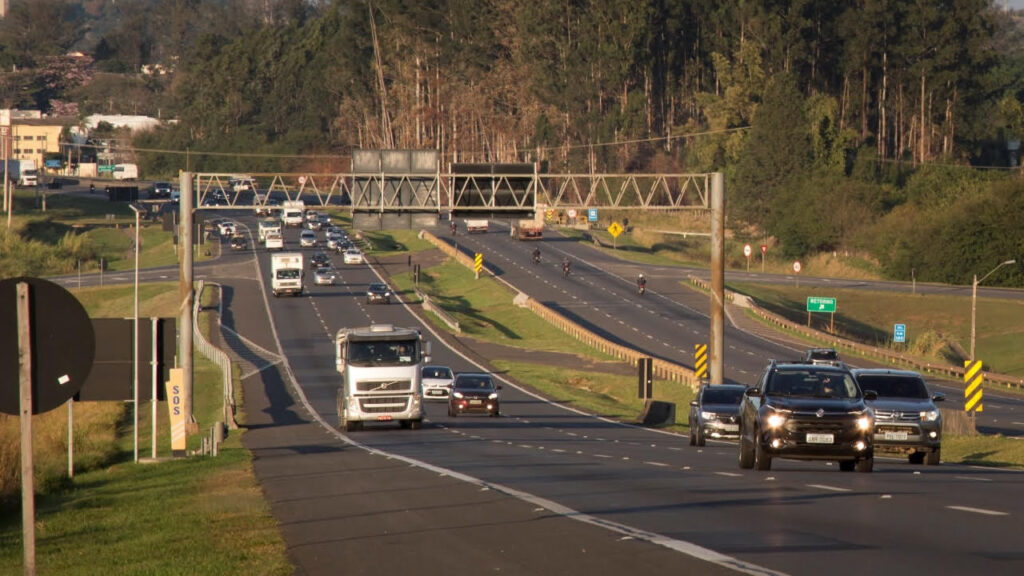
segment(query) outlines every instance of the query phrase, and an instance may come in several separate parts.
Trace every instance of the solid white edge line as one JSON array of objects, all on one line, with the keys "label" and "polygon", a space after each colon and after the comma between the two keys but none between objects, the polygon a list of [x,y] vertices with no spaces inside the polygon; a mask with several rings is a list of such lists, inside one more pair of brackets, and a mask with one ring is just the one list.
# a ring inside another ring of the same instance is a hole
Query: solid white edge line
[{"label": "solid white edge line", "polygon": [[1006,516],[1010,514],[1004,512],[971,507],[950,505],[947,508],[955,510],[993,516]]}]

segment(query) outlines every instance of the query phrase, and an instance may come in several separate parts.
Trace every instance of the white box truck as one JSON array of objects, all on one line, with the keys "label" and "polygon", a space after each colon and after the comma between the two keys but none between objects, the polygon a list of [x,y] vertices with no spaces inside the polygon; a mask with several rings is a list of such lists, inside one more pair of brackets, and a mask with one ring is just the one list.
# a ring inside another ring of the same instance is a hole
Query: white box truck
[{"label": "white box truck", "polygon": [[258,236],[260,243],[265,242],[266,238],[268,232],[275,232],[281,235],[282,231],[281,222],[278,218],[266,218],[259,221],[258,226]]},{"label": "white box truck", "polygon": [[488,219],[467,219],[465,221],[467,233],[486,233],[488,230]]},{"label": "white box truck", "polygon": [[305,208],[303,200],[286,200],[282,206],[282,222],[287,226],[302,227],[304,220],[304,214]]},{"label": "white box truck", "polygon": [[272,255],[271,266],[271,284],[273,296],[277,297],[282,294],[303,295],[303,257],[301,253],[280,253]]},{"label": "white box truck", "polygon": [[23,187],[33,187],[38,185],[38,169],[34,160],[7,159],[6,163],[0,160],[0,171],[6,174],[8,179],[12,185]]},{"label": "white box truck", "polygon": [[421,374],[422,366],[430,361],[430,344],[422,339],[419,329],[401,328],[388,324],[374,324],[366,327],[339,330],[336,336],[336,369],[341,375],[341,383],[337,395],[337,409],[340,427],[346,431],[362,428],[364,422],[399,422],[403,428],[418,429],[421,425],[424,414]]},{"label": "white box truck", "polygon": [[113,178],[116,180],[137,180],[139,176],[138,167],[135,163],[126,163],[124,164],[115,164],[113,171]]}]

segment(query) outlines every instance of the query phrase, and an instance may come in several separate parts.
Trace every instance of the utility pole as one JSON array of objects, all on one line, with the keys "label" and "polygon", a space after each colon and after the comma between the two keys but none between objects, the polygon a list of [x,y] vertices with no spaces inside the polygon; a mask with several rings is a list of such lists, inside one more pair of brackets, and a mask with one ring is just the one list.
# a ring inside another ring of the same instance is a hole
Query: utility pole
[{"label": "utility pole", "polygon": [[193,202],[194,198],[192,172],[181,172],[179,180],[180,195],[179,204],[179,235],[178,248],[180,252],[180,275],[179,290],[181,305],[179,310],[181,315],[179,347],[180,363],[183,373],[183,407],[186,425],[190,429],[194,426],[193,405],[193,329],[192,312],[194,301],[193,276]]}]

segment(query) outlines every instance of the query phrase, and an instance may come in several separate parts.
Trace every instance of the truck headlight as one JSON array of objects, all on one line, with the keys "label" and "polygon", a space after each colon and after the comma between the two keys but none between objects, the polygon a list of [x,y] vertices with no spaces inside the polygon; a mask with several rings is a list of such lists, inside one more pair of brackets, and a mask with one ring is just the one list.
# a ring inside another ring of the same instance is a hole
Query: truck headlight
[{"label": "truck headlight", "polygon": [[461,392],[456,391],[451,394],[456,398],[462,399],[464,396]]},{"label": "truck headlight", "polygon": [[920,420],[928,422],[933,422],[938,420],[940,416],[939,410],[929,410],[927,411],[922,411],[920,414]]},{"label": "truck headlight", "polygon": [[494,400],[498,398],[498,394],[496,393],[490,393],[488,397],[489,400]]},{"label": "truck headlight", "polygon": [[786,421],[785,415],[778,413],[773,413],[768,416],[767,420],[767,424],[769,428],[779,428],[783,426]]},{"label": "truck headlight", "polygon": [[856,423],[859,430],[863,431],[867,431],[871,429],[872,425],[872,419],[869,415],[865,415],[857,418]]},{"label": "truck headlight", "polygon": [[701,410],[700,415],[703,420],[711,420],[715,419],[715,413],[706,411],[702,411]]}]

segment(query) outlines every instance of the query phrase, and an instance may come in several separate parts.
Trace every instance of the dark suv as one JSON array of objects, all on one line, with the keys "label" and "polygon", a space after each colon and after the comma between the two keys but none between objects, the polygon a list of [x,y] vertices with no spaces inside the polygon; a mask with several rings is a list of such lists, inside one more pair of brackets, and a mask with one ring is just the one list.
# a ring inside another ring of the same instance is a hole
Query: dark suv
[{"label": "dark suv", "polygon": [[849,370],[842,366],[816,365],[803,362],[782,363],[772,360],[755,387],[746,390],[740,409],[739,467],[747,469],[770,470],[773,457],[807,460],[837,460],[841,471],[871,472],[873,468],[873,417],[865,401],[877,398],[873,392],[863,393]]}]

